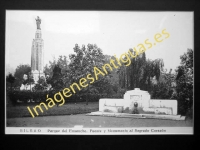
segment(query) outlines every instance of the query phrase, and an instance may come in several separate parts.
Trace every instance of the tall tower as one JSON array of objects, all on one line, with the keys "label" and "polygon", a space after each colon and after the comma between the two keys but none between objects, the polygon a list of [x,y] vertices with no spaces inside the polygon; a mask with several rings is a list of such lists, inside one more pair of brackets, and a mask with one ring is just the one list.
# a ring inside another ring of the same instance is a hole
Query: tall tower
[{"label": "tall tower", "polygon": [[40,29],[41,20],[38,16],[36,20],[37,29],[35,35],[35,40],[34,38],[32,43],[31,58],[31,68],[35,83],[36,82],[38,81],[40,77],[45,77],[45,76],[43,72],[44,64],[44,43],[42,38],[41,27]]}]

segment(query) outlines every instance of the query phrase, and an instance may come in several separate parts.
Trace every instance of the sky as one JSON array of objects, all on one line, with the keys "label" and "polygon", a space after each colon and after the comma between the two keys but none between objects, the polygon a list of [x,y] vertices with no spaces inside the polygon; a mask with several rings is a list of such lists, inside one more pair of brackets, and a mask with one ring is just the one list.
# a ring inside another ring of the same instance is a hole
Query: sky
[{"label": "sky", "polygon": [[[89,44],[95,44],[102,49],[104,54],[120,56],[122,54],[126,52],[131,48],[137,47],[138,44],[143,43],[147,39],[153,43],[152,48],[146,50],[146,58],[153,60],[159,58],[163,59],[164,63],[164,67],[168,70],[173,69],[180,65],[180,56],[187,52],[188,48],[194,49],[194,32],[193,28],[194,24],[193,17],[193,12],[167,11],[50,11],[6,10],[6,44],[5,55],[6,73],[10,72],[13,73],[18,65],[23,64],[27,64],[31,65],[31,52],[32,42],[35,37],[35,33],[37,28],[35,19],[39,16],[42,20],[41,24],[42,38],[44,41],[44,64],[48,64],[60,55],[67,55],[74,53],[73,49],[76,43],[80,46]],[[163,41],[155,44],[154,46],[154,35],[158,33],[161,34]],[[162,34],[163,29],[171,35],[165,39],[165,35]]]}]

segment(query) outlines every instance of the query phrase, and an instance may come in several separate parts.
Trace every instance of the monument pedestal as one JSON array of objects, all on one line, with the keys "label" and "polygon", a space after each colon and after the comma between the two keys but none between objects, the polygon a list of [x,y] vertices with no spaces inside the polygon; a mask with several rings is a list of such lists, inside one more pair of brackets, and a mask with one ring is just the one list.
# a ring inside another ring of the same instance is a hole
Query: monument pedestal
[{"label": "monument pedestal", "polygon": [[40,78],[44,78],[45,80],[45,74],[42,72],[40,72],[36,70],[34,71],[32,71],[33,78],[35,83],[37,83]]}]

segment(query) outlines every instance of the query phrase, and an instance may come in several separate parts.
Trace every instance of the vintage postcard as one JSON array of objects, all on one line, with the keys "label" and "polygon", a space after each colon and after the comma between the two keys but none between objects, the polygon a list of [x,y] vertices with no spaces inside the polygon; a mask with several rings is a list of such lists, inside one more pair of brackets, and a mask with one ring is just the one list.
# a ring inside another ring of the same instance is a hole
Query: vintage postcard
[{"label": "vintage postcard", "polygon": [[194,12],[190,11],[63,11],[13,10],[6,10],[5,49],[5,112],[5,134],[44,134],[67,135],[110,135],[183,134],[193,134],[194,96],[193,62],[194,50]]}]

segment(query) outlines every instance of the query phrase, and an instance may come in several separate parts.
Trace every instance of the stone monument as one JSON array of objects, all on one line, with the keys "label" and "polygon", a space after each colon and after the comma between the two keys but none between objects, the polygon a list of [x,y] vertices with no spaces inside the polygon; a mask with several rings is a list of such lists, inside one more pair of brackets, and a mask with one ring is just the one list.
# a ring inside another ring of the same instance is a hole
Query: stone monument
[{"label": "stone monument", "polygon": [[177,109],[178,107],[177,100],[165,99],[152,99],[150,98],[150,94],[146,91],[140,90],[139,88],[135,88],[134,90],[127,91],[124,95],[124,99],[111,99],[103,98],[99,100],[99,111],[95,112],[92,112],[86,115],[104,116],[119,117],[124,117],[143,118],[164,119],[181,120],[185,120],[185,116],[178,115]]},{"label": "stone monument", "polygon": [[31,53],[31,72],[33,76],[35,83],[39,80],[40,77],[45,77],[45,74],[43,73],[44,63],[44,42],[42,38],[41,27],[40,28],[41,20],[38,15],[36,21],[37,29],[35,35],[35,39],[33,39]]},{"label": "stone monument", "polygon": [[124,95],[124,99],[100,99],[99,102],[99,111],[106,112],[114,112],[136,114],[160,114],[173,115],[177,115],[177,100],[173,100],[155,99],[150,99],[150,94],[146,91],[140,90],[139,88],[135,88],[134,90],[127,91]]}]

